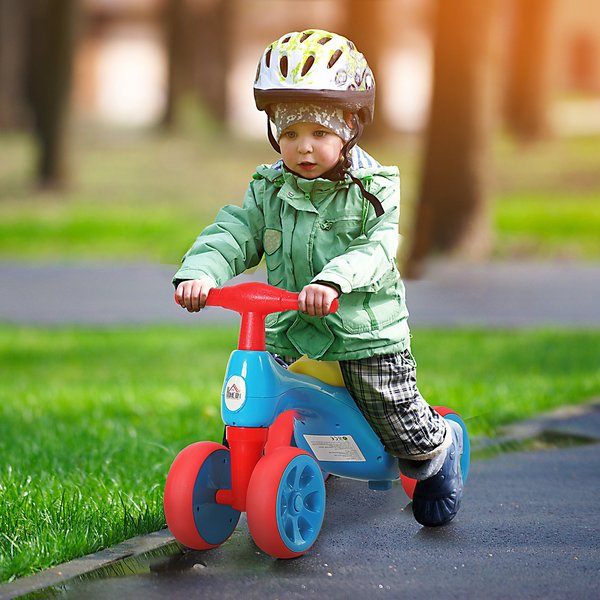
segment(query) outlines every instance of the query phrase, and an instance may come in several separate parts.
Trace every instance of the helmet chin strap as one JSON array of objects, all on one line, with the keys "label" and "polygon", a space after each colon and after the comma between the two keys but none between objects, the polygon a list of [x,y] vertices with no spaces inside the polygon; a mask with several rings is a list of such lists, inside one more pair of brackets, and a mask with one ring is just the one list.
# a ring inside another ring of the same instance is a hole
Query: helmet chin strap
[{"label": "helmet chin strap", "polygon": [[279,154],[281,154],[281,150],[280,146],[278,142],[275,138],[272,131],[271,121],[268,112],[267,113],[267,133],[269,141],[271,144],[274,150]]},{"label": "helmet chin strap", "polygon": [[352,114],[352,123],[355,134],[342,146],[340,162],[327,172],[322,174],[321,177],[332,180],[343,180],[347,174],[354,184],[358,186],[364,198],[372,205],[377,218],[384,214],[384,209],[379,199],[373,194],[365,189],[363,182],[358,178],[354,177],[349,171],[351,164],[351,158],[350,153],[363,133],[364,125],[362,121],[356,114]]}]

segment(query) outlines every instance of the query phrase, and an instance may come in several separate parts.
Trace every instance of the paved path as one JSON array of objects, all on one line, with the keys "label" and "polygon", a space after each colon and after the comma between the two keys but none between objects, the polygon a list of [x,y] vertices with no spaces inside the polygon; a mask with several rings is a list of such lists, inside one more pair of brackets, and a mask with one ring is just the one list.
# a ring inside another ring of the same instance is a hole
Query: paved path
[{"label": "paved path", "polygon": [[[505,262],[476,265],[443,262],[432,265],[423,280],[406,282],[412,325],[521,327],[535,325],[572,326],[600,326],[600,264]],[[0,322],[25,323],[50,325],[67,323],[106,325],[124,323],[152,323],[157,322],[190,323],[190,315],[174,305],[170,279],[177,267],[168,265],[136,264],[63,264],[59,265],[17,264],[0,262]],[[207,309],[195,320],[200,324],[208,320],[224,321],[238,318],[219,309]],[[265,274],[259,271],[250,278],[262,280]]]},{"label": "paved path", "polygon": [[[541,451],[509,453],[472,463],[461,512],[451,524],[441,529],[423,529],[414,521],[407,498],[398,484],[388,492],[370,492],[364,483],[332,477],[327,483],[327,506],[324,526],[314,547],[299,560],[277,561],[260,552],[250,539],[244,517],[231,538],[221,547],[207,552],[183,552],[166,532],[143,538],[121,546],[120,554],[131,558],[106,565],[118,555],[116,550],[106,551],[0,587],[0,599],[5,600],[55,584],[39,597],[96,600],[222,599],[243,600],[324,598],[346,600],[369,598],[441,598],[531,599],[550,600],[597,598],[600,569],[600,402],[591,405],[561,411],[524,424],[511,434],[518,437],[536,435],[564,440],[566,435],[587,441],[586,445]],[[150,544],[158,545],[158,550],[146,552]],[[86,574],[72,578],[78,571]]]}]

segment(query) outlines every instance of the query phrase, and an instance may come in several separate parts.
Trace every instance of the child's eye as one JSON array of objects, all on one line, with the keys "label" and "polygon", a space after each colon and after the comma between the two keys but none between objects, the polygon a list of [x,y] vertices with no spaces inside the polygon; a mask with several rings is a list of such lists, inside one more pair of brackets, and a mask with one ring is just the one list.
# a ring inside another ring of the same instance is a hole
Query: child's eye
[{"label": "child's eye", "polygon": [[314,135],[317,137],[324,137],[326,136],[328,132],[324,130],[318,130],[314,132]]},{"label": "child's eye", "polygon": [[286,138],[290,139],[294,139],[297,135],[296,132],[292,131],[287,131],[283,134]]}]

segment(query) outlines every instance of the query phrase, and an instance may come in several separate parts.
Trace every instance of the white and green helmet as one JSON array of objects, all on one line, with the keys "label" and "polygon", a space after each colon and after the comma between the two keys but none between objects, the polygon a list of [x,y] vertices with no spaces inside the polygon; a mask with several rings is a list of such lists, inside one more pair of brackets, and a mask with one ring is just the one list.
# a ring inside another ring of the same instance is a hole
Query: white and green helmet
[{"label": "white and green helmet", "polygon": [[357,114],[363,123],[369,123],[373,120],[375,89],[374,78],[365,58],[348,38],[322,30],[311,29],[300,32],[287,33],[266,48],[258,65],[254,86],[254,93],[257,109],[269,112],[269,106],[280,103],[305,102],[333,104],[352,113]]}]

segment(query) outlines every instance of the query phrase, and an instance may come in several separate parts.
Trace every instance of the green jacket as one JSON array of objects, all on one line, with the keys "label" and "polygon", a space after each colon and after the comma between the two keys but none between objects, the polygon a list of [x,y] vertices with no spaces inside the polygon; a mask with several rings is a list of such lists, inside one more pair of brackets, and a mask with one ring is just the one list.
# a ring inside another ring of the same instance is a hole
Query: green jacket
[{"label": "green jacket", "polygon": [[174,285],[183,280],[210,277],[219,286],[265,259],[269,284],[292,291],[298,291],[311,282],[319,281],[335,283],[342,291],[337,312],[320,318],[293,311],[269,315],[267,319],[267,350],[281,355],[294,356],[305,354],[312,358],[324,360],[347,360],[403,351],[410,346],[404,288],[396,264],[399,210],[399,173],[396,167],[361,168],[352,170],[353,175],[362,180],[363,185],[381,201],[385,212],[378,218],[358,186],[349,179],[335,181],[319,178],[307,180],[281,170],[280,162],[272,166],[263,165],[258,167],[249,186],[242,206],[225,206],[218,214],[214,222],[202,232],[186,255],[173,279]]}]

